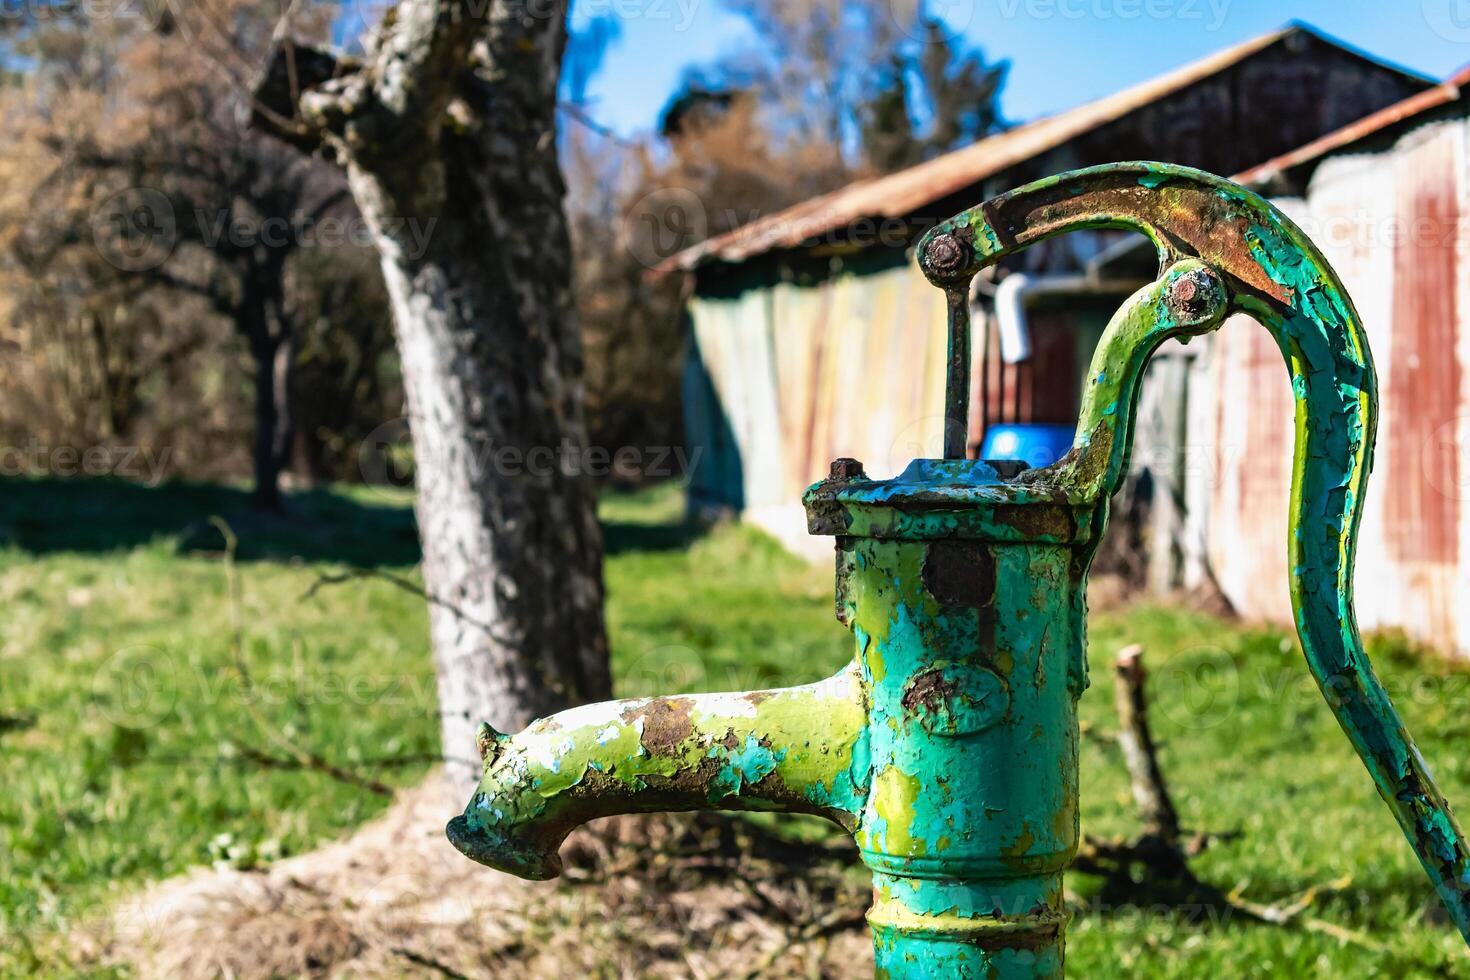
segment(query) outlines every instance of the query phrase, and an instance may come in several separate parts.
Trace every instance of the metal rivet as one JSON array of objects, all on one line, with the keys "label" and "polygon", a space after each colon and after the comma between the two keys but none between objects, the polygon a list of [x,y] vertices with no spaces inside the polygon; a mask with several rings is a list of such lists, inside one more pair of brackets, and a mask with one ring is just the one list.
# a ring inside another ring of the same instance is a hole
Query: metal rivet
[{"label": "metal rivet", "polygon": [[926,262],[932,271],[941,275],[955,274],[963,270],[968,261],[968,248],[952,234],[946,233],[936,237],[929,242],[925,254]]}]

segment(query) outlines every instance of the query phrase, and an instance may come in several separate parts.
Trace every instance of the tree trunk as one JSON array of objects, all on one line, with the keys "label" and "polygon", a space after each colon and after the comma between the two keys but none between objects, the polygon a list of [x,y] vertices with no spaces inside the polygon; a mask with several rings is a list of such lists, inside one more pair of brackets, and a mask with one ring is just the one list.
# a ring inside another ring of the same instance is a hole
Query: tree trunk
[{"label": "tree trunk", "polygon": [[603,617],[602,548],[593,486],[586,473],[581,342],[570,291],[571,257],[555,137],[555,94],[565,31],[565,5],[486,4],[483,0],[402,0],[359,70],[301,98],[302,117],[346,166],[353,195],[375,238],[393,310],[415,456],[418,518],[442,717],[443,750],[452,776],[463,783],[479,777],[474,731],[481,720],[514,731],[540,715],[612,694]]},{"label": "tree trunk", "polygon": [[280,514],[286,510],[280,486],[281,477],[288,463],[294,431],[290,397],[290,385],[295,356],[294,334],[283,323],[273,330],[267,325],[270,318],[263,310],[256,314],[265,322],[250,331],[250,347],[255,365],[254,433],[252,506],[259,510]]}]

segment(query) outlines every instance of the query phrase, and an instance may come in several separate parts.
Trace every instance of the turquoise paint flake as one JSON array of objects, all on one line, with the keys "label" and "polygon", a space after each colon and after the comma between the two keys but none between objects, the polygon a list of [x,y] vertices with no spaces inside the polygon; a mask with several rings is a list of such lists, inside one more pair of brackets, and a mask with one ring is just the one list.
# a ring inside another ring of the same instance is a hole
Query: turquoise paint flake
[{"label": "turquoise paint flake", "polygon": [[723,764],[711,785],[710,796],[712,800],[739,793],[743,785],[757,783],[775,770],[786,755],[786,749],[774,750],[763,744],[753,735],[747,735],[742,745],[735,749],[728,749],[721,745],[710,747],[707,758],[722,760]]}]

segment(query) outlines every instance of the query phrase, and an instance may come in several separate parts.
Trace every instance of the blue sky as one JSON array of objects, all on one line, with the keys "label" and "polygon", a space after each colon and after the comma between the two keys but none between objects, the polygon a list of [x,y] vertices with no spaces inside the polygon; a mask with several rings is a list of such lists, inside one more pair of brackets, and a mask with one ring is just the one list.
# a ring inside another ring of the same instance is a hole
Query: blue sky
[{"label": "blue sky", "polygon": [[[1025,121],[1117,90],[1298,19],[1378,57],[1439,78],[1470,61],[1470,0],[1136,0],[926,0],[930,9],[994,59],[1009,58],[1013,64],[1001,104],[1008,120]],[[627,135],[652,128],[685,67],[749,45],[750,31],[717,0],[573,0],[573,24],[602,13],[617,17],[622,28],[587,93],[592,116],[607,127]]]}]

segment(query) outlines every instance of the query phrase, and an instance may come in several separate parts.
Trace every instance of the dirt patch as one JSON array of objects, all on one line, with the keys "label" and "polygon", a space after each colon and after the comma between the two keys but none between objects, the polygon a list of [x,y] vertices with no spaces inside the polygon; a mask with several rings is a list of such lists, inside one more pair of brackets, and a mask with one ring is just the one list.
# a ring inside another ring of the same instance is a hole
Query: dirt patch
[{"label": "dirt patch", "polygon": [[463,859],[444,839],[443,825],[463,804],[439,777],[401,795],[386,814],[343,841],[255,872],[202,870],[153,886],[118,910],[102,935],[90,937],[95,961],[130,965],[140,978],[396,977],[569,976],[709,977],[784,976],[846,977],[863,971],[872,954],[861,914],[868,904],[867,885],[851,846],[834,827],[831,843],[793,842],[738,816],[712,814],[613,818],[574,835],[563,848],[567,872],[559,882],[527,883]]}]

